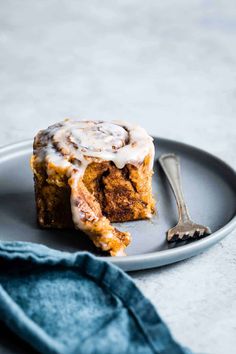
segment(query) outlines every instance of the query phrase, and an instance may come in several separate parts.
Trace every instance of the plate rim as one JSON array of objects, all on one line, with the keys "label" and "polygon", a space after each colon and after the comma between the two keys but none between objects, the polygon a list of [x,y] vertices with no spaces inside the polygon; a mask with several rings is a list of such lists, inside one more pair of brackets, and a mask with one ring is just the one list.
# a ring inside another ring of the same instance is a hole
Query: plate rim
[{"label": "plate rim", "polygon": [[[132,270],[145,269],[172,263],[185,259],[198,254],[202,251],[206,250],[221,240],[236,228],[236,212],[231,220],[221,228],[210,235],[195,242],[179,247],[146,253],[142,254],[132,255],[124,257],[98,256],[101,260],[109,261],[125,270]],[[189,144],[170,139],[167,139],[163,137],[158,137],[154,136],[153,138],[158,141],[163,141],[172,144],[176,144],[186,149],[192,149],[214,160],[225,167],[236,179],[236,171],[233,167],[217,156],[202,149]],[[33,139],[26,139],[17,142],[4,145],[0,147],[0,164],[5,160],[4,158],[6,153],[20,153],[31,147],[32,148]],[[178,256],[177,261],[175,256]]]}]

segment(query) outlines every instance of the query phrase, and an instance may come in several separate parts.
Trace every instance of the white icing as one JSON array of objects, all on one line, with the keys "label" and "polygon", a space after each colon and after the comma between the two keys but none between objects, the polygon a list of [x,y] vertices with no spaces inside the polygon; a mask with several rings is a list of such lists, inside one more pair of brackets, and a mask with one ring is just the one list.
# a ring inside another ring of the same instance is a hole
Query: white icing
[{"label": "white icing", "polygon": [[[145,157],[150,153],[151,157],[150,170],[153,167],[154,147],[152,139],[143,128],[133,124],[121,121],[106,122],[94,121],[78,121],[66,120],[50,127],[42,132],[41,141],[45,141],[45,144],[37,154],[39,159],[45,159],[48,163],[52,163],[57,166],[68,169],[68,174],[70,174],[70,167],[79,171],[81,176],[89,163],[94,160],[112,161],[120,169],[129,163],[135,165],[142,163]],[[75,162],[70,162],[72,157]]]}]

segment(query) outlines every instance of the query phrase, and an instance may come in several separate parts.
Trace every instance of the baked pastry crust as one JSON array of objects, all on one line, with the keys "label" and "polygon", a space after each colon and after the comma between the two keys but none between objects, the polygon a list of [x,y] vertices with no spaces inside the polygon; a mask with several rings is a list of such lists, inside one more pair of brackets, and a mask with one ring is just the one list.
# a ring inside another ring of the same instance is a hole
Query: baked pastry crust
[{"label": "baked pastry crust", "polygon": [[[86,161],[85,167],[80,154],[80,160],[76,154],[79,144],[73,140],[64,145],[60,145],[60,135],[58,140],[54,137],[65,126],[80,122],[66,121],[53,126],[37,134],[34,141],[34,153],[30,162],[34,173],[35,193],[38,223],[41,227],[50,228],[75,228],[83,230],[98,247],[105,251],[109,251],[111,255],[123,255],[125,247],[130,243],[130,233],[119,231],[109,223],[150,218],[155,209],[155,204],[152,195],[151,182],[152,178],[153,150],[152,142],[148,141],[150,145],[144,152],[148,152],[144,157],[129,161],[129,156],[126,157],[123,166],[116,167],[117,161],[102,159],[100,152],[95,156],[83,155]],[[88,125],[94,128],[105,127],[107,123],[88,121]],[[118,126],[126,127],[127,131],[131,130],[122,121]],[[130,140],[126,140],[121,148],[130,144]],[[73,141],[74,150],[70,147]],[[120,150],[115,146],[114,151]],[[86,126],[86,121],[81,123]],[[68,133],[65,137],[68,141]]]}]

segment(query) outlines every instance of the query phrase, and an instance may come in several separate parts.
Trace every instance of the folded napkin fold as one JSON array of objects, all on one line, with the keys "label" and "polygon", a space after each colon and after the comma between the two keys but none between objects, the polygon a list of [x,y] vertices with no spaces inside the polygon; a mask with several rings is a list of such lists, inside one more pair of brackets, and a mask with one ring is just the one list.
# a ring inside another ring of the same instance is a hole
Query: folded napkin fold
[{"label": "folded napkin fold", "polygon": [[152,304],[143,296],[130,277],[121,270],[110,263],[99,259],[86,252],[70,253],[53,250],[44,246],[31,243],[17,242],[0,242],[0,312],[1,318],[9,328],[43,354],[121,354],[125,353],[144,354],[158,353],[163,354],[182,354],[191,353],[186,349],[182,348],[172,337],[167,327],[160,318]]}]

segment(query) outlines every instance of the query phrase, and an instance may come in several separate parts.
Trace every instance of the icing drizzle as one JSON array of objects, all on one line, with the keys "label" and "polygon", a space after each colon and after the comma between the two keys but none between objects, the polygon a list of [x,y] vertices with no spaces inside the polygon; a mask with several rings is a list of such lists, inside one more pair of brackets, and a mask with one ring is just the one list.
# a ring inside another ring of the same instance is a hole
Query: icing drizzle
[{"label": "icing drizzle", "polygon": [[[97,161],[102,160],[112,161],[120,169],[129,163],[135,165],[142,163],[147,153],[154,157],[154,148],[152,139],[143,128],[133,124],[121,121],[106,122],[98,121],[78,121],[66,120],[62,122],[51,126],[47,129],[41,132],[41,141],[45,140],[38,152],[38,158],[50,162],[59,167],[72,167],[80,170],[82,175],[88,164],[93,160]],[[153,158],[150,167],[152,169]]]}]

